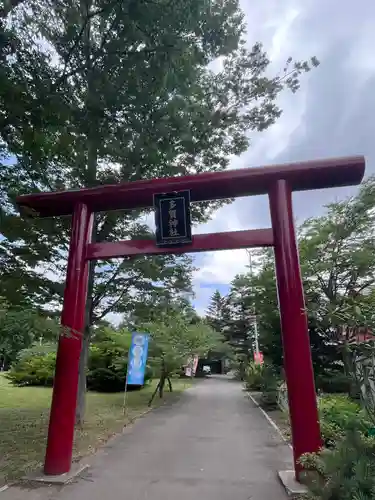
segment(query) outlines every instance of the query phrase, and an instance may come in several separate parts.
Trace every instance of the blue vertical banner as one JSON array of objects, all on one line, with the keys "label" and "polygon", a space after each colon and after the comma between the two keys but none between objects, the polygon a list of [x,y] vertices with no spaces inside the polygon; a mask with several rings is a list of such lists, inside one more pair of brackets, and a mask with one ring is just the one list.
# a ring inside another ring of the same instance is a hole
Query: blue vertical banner
[{"label": "blue vertical banner", "polygon": [[127,385],[143,385],[147,360],[149,339],[149,334],[143,333],[138,333],[136,332],[132,334],[132,340],[131,345],[129,351],[128,359],[127,376]]}]

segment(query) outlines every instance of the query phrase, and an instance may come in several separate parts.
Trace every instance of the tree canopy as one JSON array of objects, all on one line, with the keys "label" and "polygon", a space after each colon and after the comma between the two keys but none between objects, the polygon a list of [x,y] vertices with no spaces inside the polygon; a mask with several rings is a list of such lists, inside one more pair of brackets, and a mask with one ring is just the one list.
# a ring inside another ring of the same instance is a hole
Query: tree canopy
[{"label": "tree canopy", "polygon": [[202,357],[206,356],[210,351],[216,351],[225,350],[225,339],[221,334],[213,330],[209,325],[202,321],[198,323],[190,323],[182,313],[169,311],[169,315],[164,315],[161,320],[143,325],[142,330],[150,333],[149,357],[150,363],[156,373],[160,374],[160,379],[154,395],[159,390],[160,397],[162,397],[165,383],[167,380],[171,391],[172,389],[171,376],[180,372],[183,366],[187,364],[189,359],[196,355]]},{"label": "tree canopy", "polygon": [[[28,221],[18,213],[15,201],[16,194],[79,188],[126,181],[221,170],[228,166],[231,156],[241,154],[250,144],[251,132],[265,130],[277,120],[282,112],[276,100],[283,90],[298,91],[300,75],[318,64],[318,60],[298,61],[288,58],[280,72],[272,73],[269,59],[260,42],[249,47],[245,41],[246,25],[237,0],[110,0],[47,0],[14,0],[5,3],[1,11],[0,68],[0,171],[1,231],[4,238],[0,242],[0,294],[14,305],[57,311],[61,307],[70,228],[69,217]],[[141,301],[160,302],[191,295],[192,262],[188,256],[163,256],[93,263],[90,268],[83,355],[80,373],[83,381],[91,328],[111,312],[130,316]],[[146,221],[147,211],[114,211],[94,215],[93,240],[97,242],[154,237]],[[212,212],[225,201],[193,204],[192,215],[194,223],[206,221]],[[85,386],[80,384],[80,395]]]},{"label": "tree canopy", "polygon": [[[357,195],[348,199],[330,204],[326,207],[324,215],[307,220],[298,228],[300,259],[308,318],[311,349],[315,373],[318,378],[325,383],[333,372],[348,373],[350,369],[350,361],[347,357],[346,345],[351,342],[351,337],[359,332],[358,328],[374,330],[373,312],[375,293],[375,282],[374,278],[375,266],[375,241],[374,237],[375,221],[375,178],[370,177],[362,184]],[[227,338],[236,334],[247,347],[246,352],[250,358],[253,352],[253,344],[251,338],[250,318],[254,311],[257,317],[260,347],[266,358],[275,365],[281,367],[283,363],[281,333],[273,255],[268,249],[260,252],[255,273],[246,273],[236,276],[226,297],[220,297],[220,301],[227,302],[228,320],[220,325],[219,331],[225,334]],[[216,292],[211,301],[216,302]]]}]

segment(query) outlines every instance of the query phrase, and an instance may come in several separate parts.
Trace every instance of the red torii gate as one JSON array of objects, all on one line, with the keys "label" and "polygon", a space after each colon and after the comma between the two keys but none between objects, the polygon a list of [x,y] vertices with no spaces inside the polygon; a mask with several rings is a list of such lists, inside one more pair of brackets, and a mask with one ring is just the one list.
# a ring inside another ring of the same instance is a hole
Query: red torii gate
[{"label": "red torii gate", "polygon": [[[292,210],[292,192],[296,191],[355,185],[361,182],[365,169],[364,157],[350,157],[257,168],[249,168],[179,177],[164,178],[67,191],[32,194],[18,197],[17,202],[21,210],[38,217],[73,215],[71,237],[61,324],[72,331],[72,335],[61,335],[59,339],[44,472],[48,475],[58,475],[69,472],[71,466],[78,381],[78,369],[82,338],[73,333],[83,331],[89,260],[151,254],[181,253],[268,246],[273,246],[275,250],[277,285],[281,320],[285,370],[288,393],[295,469],[297,478],[300,470],[298,459],[304,453],[317,451],[321,445],[321,440],[307,321]],[[269,195],[272,229],[251,230],[195,235],[192,243],[178,248],[160,248],[151,240],[90,243],[94,212],[152,207],[154,194],[176,192],[190,189],[192,202],[265,194]]]}]

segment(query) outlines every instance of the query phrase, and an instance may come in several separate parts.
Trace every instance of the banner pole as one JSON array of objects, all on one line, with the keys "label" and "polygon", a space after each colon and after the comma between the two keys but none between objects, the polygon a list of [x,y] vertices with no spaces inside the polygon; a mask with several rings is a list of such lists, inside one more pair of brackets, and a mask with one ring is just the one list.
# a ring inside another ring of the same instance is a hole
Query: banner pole
[{"label": "banner pole", "polygon": [[123,414],[125,417],[126,413],[126,403],[127,397],[128,379],[128,368],[127,371],[125,382],[124,394],[123,405]]}]

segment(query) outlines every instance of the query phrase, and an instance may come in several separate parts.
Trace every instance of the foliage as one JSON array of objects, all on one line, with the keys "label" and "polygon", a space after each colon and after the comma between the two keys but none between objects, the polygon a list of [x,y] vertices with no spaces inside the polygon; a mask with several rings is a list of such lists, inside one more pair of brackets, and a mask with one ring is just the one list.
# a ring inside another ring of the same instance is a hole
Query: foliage
[{"label": "foliage", "polygon": [[[312,358],[317,389],[326,392],[345,392],[356,398],[358,391],[353,383],[352,342],[359,329],[375,332],[375,273],[375,240],[374,236],[375,220],[375,177],[370,177],[362,185],[356,196],[327,206],[325,215],[308,220],[299,228],[300,263],[304,285]],[[229,338],[236,338],[242,352],[251,359],[253,347],[253,333],[251,329],[251,314],[256,311],[260,348],[266,360],[279,368],[283,367],[283,356],[274,264],[272,251],[266,249],[255,253],[254,273],[246,273],[239,275],[233,280],[229,294],[225,298],[229,315],[223,328]]]},{"label": "foliage", "polygon": [[277,302],[276,287],[272,257],[268,250],[253,253],[259,270],[255,273],[238,274],[232,282],[230,291],[225,300],[225,308],[226,312],[223,329],[226,338],[234,347],[239,357],[239,368],[243,371],[252,358],[255,347],[254,328],[254,315],[256,311],[260,348],[266,357],[275,365],[282,366],[282,355],[280,325]]},{"label": "foliage", "polygon": [[205,317],[208,324],[216,331],[220,333],[225,333],[228,328],[228,322],[230,318],[228,307],[228,302],[226,297],[222,296],[218,289],[216,290],[211,297],[209,305],[207,309]]},{"label": "foliage", "polygon": [[21,350],[17,356],[17,360],[22,360],[25,358],[29,358],[33,356],[41,356],[52,353],[56,353],[57,347],[56,342],[52,342],[42,343],[38,342],[33,344],[29,347]]},{"label": "foliage", "polygon": [[[330,347],[328,357],[320,359],[322,364],[329,362],[337,367],[340,360],[343,364],[344,372],[348,376],[351,371],[351,363],[348,345],[351,339],[346,335],[337,336],[336,333],[342,331],[344,326],[369,327],[369,318],[360,311],[370,303],[373,303],[373,287],[375,283],[375,244],[374,234],[375,178],[369,178],[362,185],[358,195],[347,200],[327,205],[327,215],[306,221],[300,229],[300,248],[301,264],[310,318],[319,334]],[[335,347],[335,353],[332,353],[332,343]]]},{"label": "foliage", "polygon": [[[131,333],[124,331],[115,331],[105,327],[96,331],[95,340],[90,347],[88,365],[87,383],[90,390],[101,392],[119,392],[124,390],[127,368],[127,360],[131,339]],[[56,344],[37,344],[21,351],[18,356],[17,360],[12,366],[7,375],[14,385],[22,386],[26,385],[39,386],[52,386],[56,359]],[[151,379],[152,375],[151,367],[147,367],[145,374],[145,384]]]},{"label": "foliage", "polygon": [[368,435],[372,424],[365,410],[357,403],[346,396],[340,395],[326,395],[319,398],[319,413],[322,435],[325,447],[319,453],[302,456],[301,462],[306,469],[318,473],[310,477],[309,484],[311,490],[312,498],[325,500],[373,498],[375,483],[369,474],[375,469],[375,439]]},{"label": "foliage", "polygon": [[231,364],[231,368],[233,371],[236,380],[240,381],[244,381],[245,379],[246,374],[246,370],[248,362],[247,356],[242,353],[241,351],[239,352],[235,350],[233,351],[234,355],[234,359],[233,359]]},{"label": "foliage", "polygon": [[[360,298],[363,293],[370,290],[375,281],[375,245],[374,241],[375,221],[373,208],[375,204],[375,178],[369,178],[364,182],[357,196],[340,202],[328,204],[326,215],[306,221],[300,228],[300,243],[301,265],[307,293],[311,298],[315,297],[315,304],[321,306],[327,304],[338,306],[344,306],[353,300]],[[316,294],[317,288],[321,294]],[[319,308],[317,313],[319,317]]]},{"label": "foliage", "polygon": [[[299,87],[299,76],[319,64],[315,57],[308,61],[287,60],[282,72],[274,76],[269,73],[270,62],[260,42],[247,49],[244,37],[246,28],[237,0],[188,0],[96,1],[60,0],[45,3],[31,0],[2,11],[2,24],[6,29],[1,55],[0,90],[0,133],[3,163],[0,172],[1,225],[4,238],[0,243],[0,292],[13,304],[28,304],[57,309],[62,300],[70,221],[66,218],[28,221],[19,216],[15,203],[16,194],[77,188],[160,177],[222,170],[227,167],[231,156],[244,152],[249,144],[249,132],[265,130],[279,118],[281,111],[275,102],[283,90],[296,91]],[[134,305],[191,293],[192,262],[189,256],[162,255],[90,264],[85,336],[80,374],[82,382],[91,327],[111,312],[127,315],[134,310]],[[140,210],[95,214],[93,240],[97,242],[153,237]],[[196,203],[192,208],[193,222],[206,221],[212,211],[224,202]],[[220,58],[222,65],[218,72],[210,64]]]},{"label": "foliage", "polygon": [[125,383],[125,375],[116,373],[112,370],[107,368],[97,368],[89,371],[87,378],[87,385],[89,390],[100,392],[119,392],[124,391]]},{"label": "foliage", "polygon": [[45,316],[29,308],[19,307],[11,307],[5,300],[0,297],[0,366],[4,365],[6,368],[15,360],[18,353],[23,349],[27,348],[36,340],[42,339],[47,340],[56,339],[58,334],[58,325],[56,321]]},{"label": "foliage", "polygon": [[[63,220],[35,221],[30,225],[14,212],[15,193],[45,190],[56,190],[223,169],[227,166],[231,155],[246,151],[249,130],[264,130],[280,116],[281,110],[274,104],[282,89],[298,90],[300,75],[319,63],[313,57],[310,63],[288,60],[283,74],[273,77],[266,76],[270,61],[259,43],[249,50],[245,48],[243,16],[236,0],[207,2],[203,0],[142,2],[136,6],[132,1],[88,2],[84,9],[78,0],[47,3],[33,2],[7,13],[6,20],[16,43],[9,45],[9,57],[4,62],[0,94],[3,116],[0,132],[7,153],[13,155],[13,162],[3,164],[0,176],[2,204],[2,231],[6,239],[1,244],[3,265],[1,283],[4,293],[11,294],[12,304],[27,300],[39,304],[60,302],[63,290],[62,270],[65,266],[69,221]],[[162,292],[170,297],[177,291],[190,291],[190,262],[189,257],[159,256],[154,258],[97,264],[91,268],[97,279],[90,281],[90,325],[111,311],[128,312],[136,292],[149,298]],[[140,212],[97,214],[94,229],[95,242],[152,235],[139,216]],[[194,205],[193,221],[204,220],[219,203]],[[222,71],[214,72],[207,65],[219,57],[223,59]],[[14,279],[19,279],[23,287],[7,286]]]},{"label": "foliage", "polygon": [[350,429],[343,440],[339,441],[336,447],[332,450],[326,449],[319,454],[310,454],[302,457],[301,462],[306,469],[312,470],[318,473],[310,483],[311,498],[325,500],[372,500],[375,496],[375,439],[365,437],[356,430]]},{"label": "foliage", "polygon": [[278,369],[274,365],[266,364],[264,366],[263,364],[261,389],[262,393],[261,397],[260,402],[262,406],[268,409],[276,409],[278,405],[278,392],[281,381],[281,378]]},{"label": "foliage", "polygon": [[[100,332],[96,334],[95,342],[90,348],[88,364],[87,384],[88,389],[100,392],[119,392],[124,390],[127,370],[127,359],[129,350],[131,343],[131,333],[123,330],[118,331],[114,331],[108,328],[104,328]],[[152,374],[151,370],[148,366],[145,373],[145,384],[149,381]]]},{"label": "foliage", "polygon": [[323,373],[316,376],[316,383],[315,381],[316,388],[324,394],[325,393],[329,394],[342,393],[349,394],[351,389],[352,382],[352,378],[351,376],[339,371],[326,369]]},{"label": "foliage", "polygon": [[344,438],[346,433],[349,428],[354,428],[361,432],[365,435],[371,426],[371,423],[366,413],[361,408],[359,404],[351,400],[348,396],[342,395],[321,395],[318,401],[319,413],[322,436],[325,446],[330,447],[337,446],[337,443]]},{"label": "foliage", "polygon": [[244,280],[242,276],[238,276],[232,281],[230,293],[227,300],[227,309],[230,315],[230,319],[226,334],[229,341],[236,349],[239,354],[243,354],[247,362],[252,358],[254,340],[252,328],[252,319],[254,312],[253,310],[252,291],[247,280]]},{"label": "foliage", "polygon": [[245,373],[245,386],[247,390],[259,391],[263,389],[264,371],[264,365],[253,363],[255,362],[250,362],[247,367]]},{"label": "foliage", "polygon": [[182,316],[187,323],[192,324],[196,324],[202,322],[201,318],[196,311],[187,297],[177,296],[166,299],[165,297],[160,296],[147,300],[141,300],[141,298],[134,303],[134,308],[122,323],[122,327],[137,331],[138,326],[147,323],[158,322],[159,318],[165,316],[178,314]]},{"label": "foliage", "polygon": [[37,354],[30,354],[27,356],[23,355],[17,362],[13,364],[11,368],[7,373],[7,377],[14,385],[21,386],[47,386],[52,387],[54,375],[56,359],[56,352],[49,352],[51,353]]},{"label": "foliage", "polygon": [[158,323],[150,323],[143,325],[139,330],[150,332],[149,355],[149,361],[154,373],[158,375],[160,379],[154,395],[159,391],[159,396],[163,398],[163,393],[165,382],[168,382],[171,391],[172,387],[171,377],[179,372],[189,359],[195,355],[202,356],[206,355],[211,351],[220,352],[220,350],[226,351],[223,337],[204,322],[196,323],[187,322],[185,317],[176,311],[169,310],[168,314],[162,315]]}]

